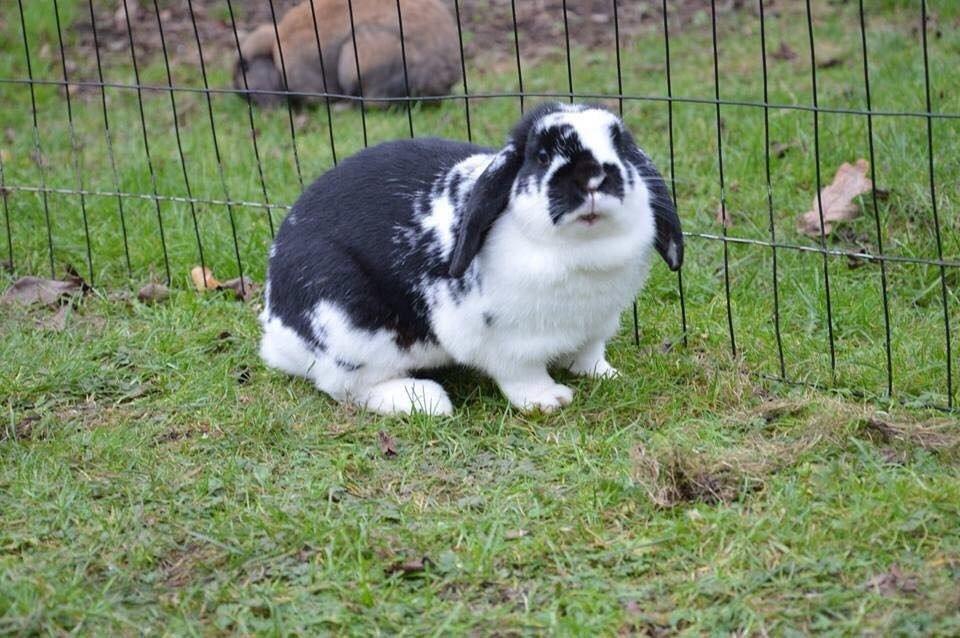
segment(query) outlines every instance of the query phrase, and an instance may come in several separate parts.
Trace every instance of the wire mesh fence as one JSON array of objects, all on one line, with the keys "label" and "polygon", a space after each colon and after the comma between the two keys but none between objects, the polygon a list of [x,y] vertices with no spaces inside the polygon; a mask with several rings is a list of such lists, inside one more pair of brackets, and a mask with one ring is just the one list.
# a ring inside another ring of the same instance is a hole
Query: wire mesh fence
[{"label": "wire mesh fence", "polygon": [[[520,113],[542,99],[599,101],[618,111],[667,175],[687,232],[689,262],[677,277],[658,272],[634,313],[634,339],[668,337],[662,348],[722,339],[749,371],[770,377],[953,409],[956,396],[951,330],[956,322],[958,161],[960,13],[952,2],[877,0],[840,3],[751,0],[451,0],[441,3],[456,28],[445,36],[445,67],[455,67],[456,79],[445,92],[417,91],[421,24],[414,0],[322,0],[304,5],[301,38],[292,40],[282,21],[296,3],[278,0],[116,0],[6,0],[0,21],[4,143],[0,171],[7,267],[14,273],[57,275],[69,263],[94,284],[153,279],[180,284],[192,264],[262,277],[266,248],[283,213],[310,179],[364,146],[399,136],[440,135],[496,145]],[[389,79],[396,94],[364,94],[363,42],[369,10],[397,33],[400,59]],[[236,66],[249,32],[266,24],[281,84],[272,90],[252,87],[248,69]],[[823,218],[835,204],[827,187],[838,165],[861,158],[866,186],[846,224]],[[337,60],[324,40],[326,21],[345,18],[349,26]],[[294,78],[303,59],[315,60],[320,85],[305,91]],[[811,207],[815,232],[800,232],[794,219]]]}]

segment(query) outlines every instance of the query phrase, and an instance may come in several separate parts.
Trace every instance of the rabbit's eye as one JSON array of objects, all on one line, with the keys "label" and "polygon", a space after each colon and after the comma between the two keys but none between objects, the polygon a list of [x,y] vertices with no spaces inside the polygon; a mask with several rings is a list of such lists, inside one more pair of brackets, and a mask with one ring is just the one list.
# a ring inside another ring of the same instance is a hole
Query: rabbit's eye
[{"label": "rabbit's eye", "polygon": [[549,153],[544,149],[540,149],[537,155],[538,162],[542,165],[545,166],[549,164],[550,158]]}]

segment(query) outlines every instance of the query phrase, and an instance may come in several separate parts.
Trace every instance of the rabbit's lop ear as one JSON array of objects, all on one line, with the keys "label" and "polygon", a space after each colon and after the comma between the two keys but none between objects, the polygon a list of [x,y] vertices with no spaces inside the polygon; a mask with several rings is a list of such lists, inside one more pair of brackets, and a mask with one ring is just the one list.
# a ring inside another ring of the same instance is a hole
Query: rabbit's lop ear
[{"label": "rabbit's lop ear", "polygon": [[523,151],[511,143],[498,152],[473,186],[460,220],[458,235],[451,257],[449,272],[451,277],[458,278],[462,276],[480,249],[487,233],[494,222],[507,205],[514,180],[523,162]]},{"label": "rabbit's lop ear", "polygon": [[648,189],[649,205],[654,215],[656,231],[655,246],[657,250],[672,271],[678,271],[682,265],[684,243],[680,221],[670,192],[664,179],[651,160],[636,144],[631,135],[626,130],[615,133],[617,145],[622,149],[628,160],[636,169]]},{"label": "rabbit's lop ear", "polygon": [[565,109],[564,105],[557,103],[544,103],[531,110],[514,126],[506,146],[497,153],[474,185],[460,220],[459,228],[448,271],[451,277],[457,278],[463,275],[481,248],[487,232],[508,204],[513,184],[525,160],[525,148],[529,134],[536,124],[547,115]]},{"label": "rabbit's lop ear", "polygon": [[662,257],[672,271],[678,271],[682,265],[684,244],[680,221],[673,201],[664,179],[648,159],[642,167],[640,171],[649,192],[650,206],[653,212],[656,226],[656,233],[655,246]]}]

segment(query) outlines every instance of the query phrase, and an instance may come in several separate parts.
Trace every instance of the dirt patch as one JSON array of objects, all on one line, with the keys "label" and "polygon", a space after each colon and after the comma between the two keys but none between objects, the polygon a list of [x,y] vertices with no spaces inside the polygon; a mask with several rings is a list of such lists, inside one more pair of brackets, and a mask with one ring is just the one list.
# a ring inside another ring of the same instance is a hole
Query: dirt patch
[{"label": "dirt patch", "polygon": [[885,572],[876,575],[867,580],[864,587],[867,591],[888,597],[904,594],[915,594],[919,591],[917,575],[903,573],[898,565],[894,564]]},{"label": "dirt patch", "polygon": [[[73,26],[77,36],[76,55],[72,59],[95,65],[97,43],[102,61],[109,67],[131,67],[130,42],[132,38],[138,66],[150,62],[154,56],[162,55],[165,44],[171,65],[199,66],[200,57],[196,41],[198,33],[206,64],[218,64],[226,57],[232,61],[236,55],[236,41],[227,3],[222,0],[192,0],[192,9],[187,2],[160,3],[159,20],[163,31],[158,26],[158,15],[152,2],[128,0],[129,14],[129,33],[126,19],[122,11],[123,0],[94,3],[96,28],[91,23],[89,11],[84,12]],[[244,2],[240,0],[231,0],[238,33],[241,38],[256,25],[270,20],[270,2]],[[292,0],[272,0],[279,19],[286,10],[298,3]],[[83,73],[95,72],[96,66],[77,69]]]},{"label": "dirt patch", "polygon": [[[735,502],[752,493],[762,490],[768,477],[797,462],[801,455],[819,443],[830,432],[821,424],[810,423],[803,426],[803,431],[793,432],[790,438],[776,437],[759,433],[749,437],[737,447],[708,453],[669,445],[663,449],[653,449],[639,444],[631,451],[633,479],[647,494],[652,502],[659,507],[668,508],[687,503],[717,504]],[[736,421],[762,422],[769,425],[781,419],[800,416],[808,406],[792,401],[773,401],[763,403],[748,414],[738,416]]]},{"label": "dirt patch", "polygon": [[883,415],[878,414],[865,418],[860,425],[860,431],[872,439],[878,439],[884,443],[903,444],[919,447],[925,450],[933,452],[955,453],[960,451],[960,434],[955,421],[947,420],[940,422],[914,423],[899,423]]},{"label": "dirt patch", "polygon": [[705,462],[697,457],[675,449],[656,455],[639,444],[632,452],[634,480],[645,490],[653,503],[660,507],[667,508],[686,503],[702,502],[708,504],[728,503],[738,500],[741,496],[762,489],[764,476],[774,470],[774,466],[759,462],[757,467],[749,468],[737,467],[729,463]]},{"label": "dirt patch", "polygon": [[824,400],[817,403],[775,400],[741,412],[731,419],[731,425],[751,424],[749,435],[735,447],[705,452],[669,443],[662,446],[637,445],[631,452],[633,480],[658,507],[669,508],[688,503],[720,504],[733,502],[762,489],[771,476],[796,464],[805,452],[825,441],[841,446],[853,436],[875,443],[882,462],[891,465],[909,464],[912,451],[918,448],[938,455],[941,460],[955,461],[960,449],[960,436],[955,419],[939,418],[913,422],[834,401]]},{"label": "dirt patch", "polygon": [[47,438],[46,433],[38,426],[41,420],[41,416],[37,414],[30,414],[21,418],[12,428],[5,428],[0,431],[0,442],[8,440],[24,441],[41,440]]},{"label": "dirt patch", "polygon": [[[619,0],[614,14],[613,0],[531,0],[496,0],[474,1],[460,0],[463,30],[473,36],[464,49],[468,57],[514,58],[516,54],[514,31],[515,25],[522,61],[527,62],[564,54],[567,33],[572,47],[612,51],[618,29],[621,48],[643,33],[662,32],[663,24],[662,2],[656,1]],[[710,4],[705,0],[672,0],[668,4],[668,15],[671,31],[710,20]],[[717,16],[749,6],[746,0],[722,0],[717,3]],[[566,29],[564,23],[564,4],[566,4]]]},{"label": "dirt patch", "polygon": [[[564,27],[564,0],[459,0],[460,17],[465,39],[465,54],[468,58],[510,60],[515,58],[515,25],[522,59],[525,64],[564,54],[566,33],[572,47],[612,51],[617,26],[622,47],[641,34],[661,31],[663,23],[662,4],[654,1],[618,1],[615,19],[612,0],[571,0],[566,3],[566,29]],[[129,35],[121,0],[95,3],[96,30],[85,10],[71,28],[77,35],[77,42],[68,54],[68,69],[76,80],[94,80],[96,72],[96,44],[105,67],[131,68],[130,43],[132,39],[138,64],[143,65],[162,53],[165,45],[172,66],[198,67],[201,60],[196,40],[198,32],[206,65],[232,65],[238,51],[228,5],[222,0],[192,0],[193,10],[184,2],[162,2],[159,14],[163,37],[158,26],[158,15],[152,2],[128,0],[130,29]],[[704,0],[671,0],[669,6],[670,30],[679,30],[691,24],[710,23],[710,4]],[[232,0],[234,20],[241,38],[255,26],[272,21],[270,1],[244,2]],[[718,0],[717,15],[748,9],[751,5],[744,0]],[[294,0],[272,0],[277,19],[298,2]],[[53,44],[40,54],[55,59],[58,55]],[[452,12],[454,2],[447,0]]]},{"label": "dirt patch", "polygon": [[211,546],[197,543],[189,543],[173,550],[162,559],[159,566],[161,583],[170,588],[181,588],[196,580],[199,569],[217,564],[222,558],[220,552]]},{"label": "dirt patch", "polygon": [[211,438],[215,438],[221,436],[223,432],[219,427],[206,422],[199,421],[191,424],[171,428],[156,437],[153,442],[157,445],[161,445],[169,443],[174,443],[196,438],[204,439]]},{"label": "dirt patch", "polygon": [[438,597],[444,601],[465,602],[474,613],[481,613],[490,607],[499,607],[506,606],[520,612],[529,606],[532,587],[521,582],[508,583],[485,580],[475,585],[454,580],[446,582],[438,591]]},{"label": "dirt patch", "polygon": [[103,404],[90,397],[83,401],[62,407],[38,406],[28,413],[23,415],[13,426],[0,429],[0,442],[10,439],[26,442],[35,442],[49,440],[54,434],[84,430],[91,430],[114,425],[123,421],[136,419],[141,415],[124,403],[135,398],[131,396],[112,403]]}]

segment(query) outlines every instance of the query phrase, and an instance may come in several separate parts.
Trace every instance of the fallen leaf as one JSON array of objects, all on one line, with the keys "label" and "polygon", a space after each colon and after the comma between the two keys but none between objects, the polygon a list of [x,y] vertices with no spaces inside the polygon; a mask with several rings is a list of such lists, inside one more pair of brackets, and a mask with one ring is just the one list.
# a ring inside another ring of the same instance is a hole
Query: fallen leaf
[{"label": "fallen leaf", "polygon": [[191,278],[197,290],[201,292],[208,290],[213,290],[217,289],[221,286],[220,282],[215,279],[211,270],[207,267],[196,266],[191,271]]},{"label": "fallen leaf", "polygon": [[395,439],[390,434],[383,430],[378,431],[378,442],[380,449],[384,456],[388,457],[397,456],[397,445]]},{"label": "fallen leaf", "polygon": [[730,228],[732,225],[729,208],[722,203],[717,206],[715,217],[716,222],[726,228]]},{"label": "fallen leaf", "polygon": [[34,149],[30,154],[32,160],[39,168],[44,169],[48,167],[49,163],[45,155],[38,149]]},{"label": "fallen leaf", "polygon": [[775,141],[771,143],[770,150],[773,155],[777,158],[783,158],[790,150],[796,146],[796,142],[779,142]]},{"label": "fallen leaf", "polygon": [[798,58],[797,53],[785,42],[781,41],[780,46],[774,51],[770,53],[770,57],[776,60],[781,60],[788,61]]},{"label": "fallen leaf", "polygon": [[861,158],[853,165],[844,162],[837,171],[832,183],[821,190],[819,198],[814,196],[811,210],[799,217],[797,226],[798,231],[810,237],[820,237],[820,202],[823,206],[823,235],[829,235],[832,230],[832,222],[851,220],[859,216],[860,211],[853,198],[872,190],[872,182],[867,176],[869,163]]},{"label": "fallen leaf", "polygon": [[217,290],[223,290],[228,289],[234,291],[238,300],[244,301],[248,301],[254,297],[261,287],[249,278],[245,276],[244,277],[231,279],[218,285]]},{"label": "fallen leaf", "polygon": [[261,288],[258,283],[245,276],[221,282],[217,280],[209,267],[195,266],[191,271],[191,278],[196,289],[201,292],[208,290],[232,290],[238,300],[248,301],[255,297]]},{"label": "fallen leaf", "polygon": [[427,566],[433,565],[433,561],[427,556],[421,557],[395,563],[386,569],[388,574],[401,573],[405,575],[423,572]]},{"label": "fallen leaf", "polygon": [[1,303],[13,303],[28,304],[39,303],[45,305],[55,305],[64,297],[83,292],[88,288],[85,282],[79,276],[71,276],[64,280],[52,280],[28,276],[20,278],[6,290],[0,299]]},{"label": "fallen leaf", "polygon": [[918,584],[916,576],[903,574],[897,564],[893,564],[887,572],[876,575],[866,581],[864,587],[868,590],[887,597],[902,593],[912,594],[918,592]]},{"label": "fallen leaf", "polygon": [[156,283],[149,283],[142,287],[139,291],[137,296],[140,301],[146,303],[160,302],[166,299],[169,295],[169,289],[164,285]]},{"label": "fallen leaf", "polygon": [[840,56],[829,56],[817,61],[817,68],[822,69],[826,69],[841,65],[845,59]]},{"label": "fallen leaf", "polygon": [[530,533],[526,530],[522,529],[508,530],[504,535],[504,540],[516,540],[527,536]]}]

